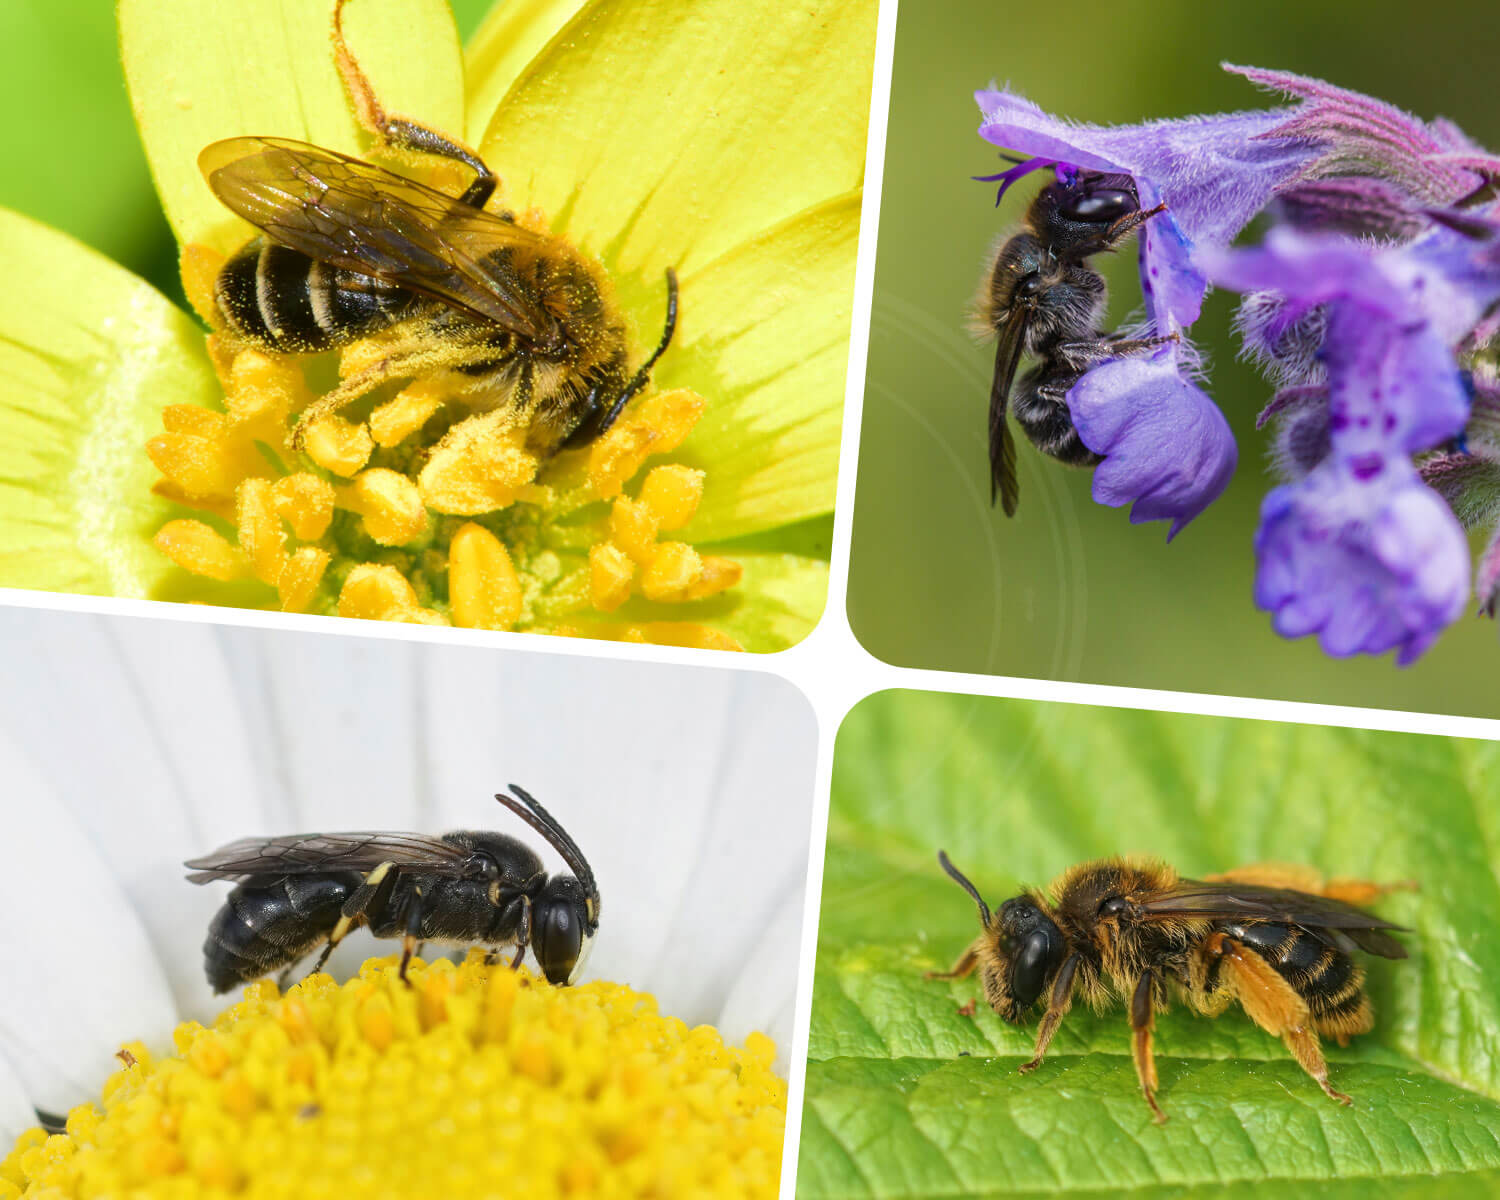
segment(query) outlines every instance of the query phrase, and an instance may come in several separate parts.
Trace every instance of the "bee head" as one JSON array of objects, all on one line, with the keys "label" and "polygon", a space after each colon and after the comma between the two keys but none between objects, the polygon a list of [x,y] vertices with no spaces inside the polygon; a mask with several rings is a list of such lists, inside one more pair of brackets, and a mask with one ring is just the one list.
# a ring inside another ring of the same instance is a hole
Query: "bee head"
[{"label": "bee head", "polygon": [[1032,222],[1045,232],[1045,239],[1055,250],[1065,252],[1076,245],[1097,238],[1101,230],[1123,217],[1139,210],[1140,204],[1133,179],[1128,175],[1084,171],[1067,180],[1062,179],[1044,188],[1033,203]]},{"label": "bee head", "polygon": [[513,796],[501,793],[495,798],[548,839],[575,874],[550,877],[532,903],[530,946],[547,980],[554,985],[572,984],[580,977],[599,924],[600,894],[592,870],[577,844],[529,793],[512,783]]},{"label": "bee head", "polygon": [[942,851],[938,858],[945,871],[968,892],[977,904],[985,934],[976,945],[987,1002],[1007,1021],[1020,1022],[1034,1005],[1066,956],[1066,944],[1063,934],[1048,914],[1031,897],[1023,895],[1007,900],[997,913],[992,913],[971,882],[956,869]]},{"label": "bee head", "polygon": [[533,906],[531,944],[538,963],[549,982],[555,985],[573,984],[581,973],[586,962],[597,926],[597,917],[591,919],[589,899],[579,881],[571,875],[559,875],[549,879]]}]

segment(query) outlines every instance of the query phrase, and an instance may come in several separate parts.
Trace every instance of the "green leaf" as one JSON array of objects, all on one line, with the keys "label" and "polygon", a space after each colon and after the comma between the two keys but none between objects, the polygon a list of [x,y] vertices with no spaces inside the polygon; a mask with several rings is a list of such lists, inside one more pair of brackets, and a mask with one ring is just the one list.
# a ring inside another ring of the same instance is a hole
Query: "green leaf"
[{"label": "green leaf", "polygon": [[[331,41],[332,0],[237,0],[233,3],[204,4],[199,0],[119,0],[120,48],[133,106],[162,203],[180,243],[203,243],[228,253],[246,238],[248,226],[229,216],[198,173],[197,156],[211,142],[239,135],[268,135],[301,140],[353,154],[364,154],[369,140],[356,123],[334,62]],[[348,40],[386,109],[462,137],[464,103],[459,44],[446,0],[351,0],[343,19]]]},{"label": "green leaf", "polygon": [[160,410],[167,403],[198,403],[217,408],[219,387],[203,353],[203,336],[195,322],[130,273],[64,235],[16,214],[0,210],[0,258],[5,274],[0,301],[0,585],[140,598],[171,590],[175,599],[192,597],[179,586],[183,575],[149,541],[159,526],[182,510],[151,494],[159,475],[145,453],[145,440],[160,428]]},{"label": "green leaf", "polygon": [[[836,749],[798,1185],[799,1196],[1036,1196],[1085,1191],[1156,1197],[1269,1181],[1326,1195],[1492,1195],[1500,1177],[1500,944],[1492,935],[1500,857],[1500,817],[1491,790],[1500,748],[1490,742],[891,691],[865,700],[843,724]],[[975,980],[929,981],[921,973],[950,966],[978,931],[974,906],[935,863],[942,847],[994,905],[1084,859],[1124,853],[1156,854],[1190,875],[1261,861],[1306,862],[1330,876],[1419,881],[1421,891],[1384,897],[1378,911],[1408,927],[1409,961],[1364,960],[1377,1026],[1344,1049],[1325,1043],[1332,1084],[1355,1097],[1348,1110],[1328,1100],[1275,1040],[1236,1010],[1212,1021],[1180,1007],[1156,1020],[1156,1048],[1167,1126],[1153,1125],[1136,1083],[1125,1011],[1069,1013],[1041,1069],[1024,1078],[1015,1069],[1031,1056],[1036,1020],[1012,1028],[986,1007]],[[974,1017],[958,1010],[979,997]]]}]

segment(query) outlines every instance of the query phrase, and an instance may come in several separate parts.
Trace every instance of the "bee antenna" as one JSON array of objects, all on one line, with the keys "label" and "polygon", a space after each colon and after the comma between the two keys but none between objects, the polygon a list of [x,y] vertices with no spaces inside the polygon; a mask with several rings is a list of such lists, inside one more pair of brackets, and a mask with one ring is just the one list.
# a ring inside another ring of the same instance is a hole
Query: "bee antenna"
[{"label": "bee antenna", "polygon": [[958,870],[948,858],[945,851],[940,850],[937,855],[940,864],[948,875],[954,879],[974,900],[978,906],[983,924],[987,928],[991,923],[991,911],[976,889],[975,885]]},{"label": "bee antenna", "polygon": [[540,803],[524,789],[512,783],[507,785],[519,800],[504,793],[496,794],[495,799],[514,813],[549,842],[572,870],[597,910],[599,902],[599,894],[594,874],[578,845]]},{"label": "bee antenna", "polygon": [[668,292],[667,310],[663,334],[655,350],[634,376],[617,403],[617,408],[640,391],[648,380],[650,371],[669,346],[675,330],[678,308],[678,282],[674,268],[668,267],[665,273]]}]

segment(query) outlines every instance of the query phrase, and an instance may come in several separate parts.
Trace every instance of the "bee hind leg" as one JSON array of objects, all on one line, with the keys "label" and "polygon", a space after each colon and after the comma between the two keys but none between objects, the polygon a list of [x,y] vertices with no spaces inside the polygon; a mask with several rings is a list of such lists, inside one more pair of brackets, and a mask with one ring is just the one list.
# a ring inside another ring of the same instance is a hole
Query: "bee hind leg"
[{"label": "bee hind leg", "polygon": [[1250,883],[1262,886],[1290,889],[1341,901],[1363,907],[1392,892],[1419,890],[1419,884],[1413,880],[1384,883],[1348,878],[1326,879],[1313,868],[1294,864],[1272,863],[1259,863],[1204,877],[1209,881]]},{"label": "bee hind leg", "polygon": [[347,0],[336,0],[333,17],[333,41],[336,64],[350,97],[357,120],[378,142],[404,150],[444,157],[460,162],[474,171],[476,176],[459,199],[460,204],[482,209],[498,185],[498,179],[478,156],[455,140],[411,119],[386,112],[358,61],[349,49],[342,28],[342,14]]}]

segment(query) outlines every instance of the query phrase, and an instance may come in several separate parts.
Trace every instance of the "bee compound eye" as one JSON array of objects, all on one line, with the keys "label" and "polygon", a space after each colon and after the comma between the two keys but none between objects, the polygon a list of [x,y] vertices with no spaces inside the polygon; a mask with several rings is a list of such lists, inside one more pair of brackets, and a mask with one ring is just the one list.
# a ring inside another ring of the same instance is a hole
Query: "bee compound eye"
[{"label": "bee compound eye", "polygon": [[1060,212],[1065,218],[1088,223],[1108,223],[1127,215],[1140,207],[1135,196],[1123,189],[1097,189],[1084,194],[1074,201],[1061,207]]},{"label": "bee compound eye", "polygon": [[573,903],[565,898],[539,904],[533,914],[532,949],[547,980],[556,986],[569,983],[574,975],[584,941],[581,914]]},{"label": "bee compound eye", "polygon": [[1053,937],[1054,929],[1039,927],[1024,939],[1012,960],[1009,987],[1013,999],[1021,1009],[1029,1008],[1038,998],[1057,959],[1059,947]]}]

